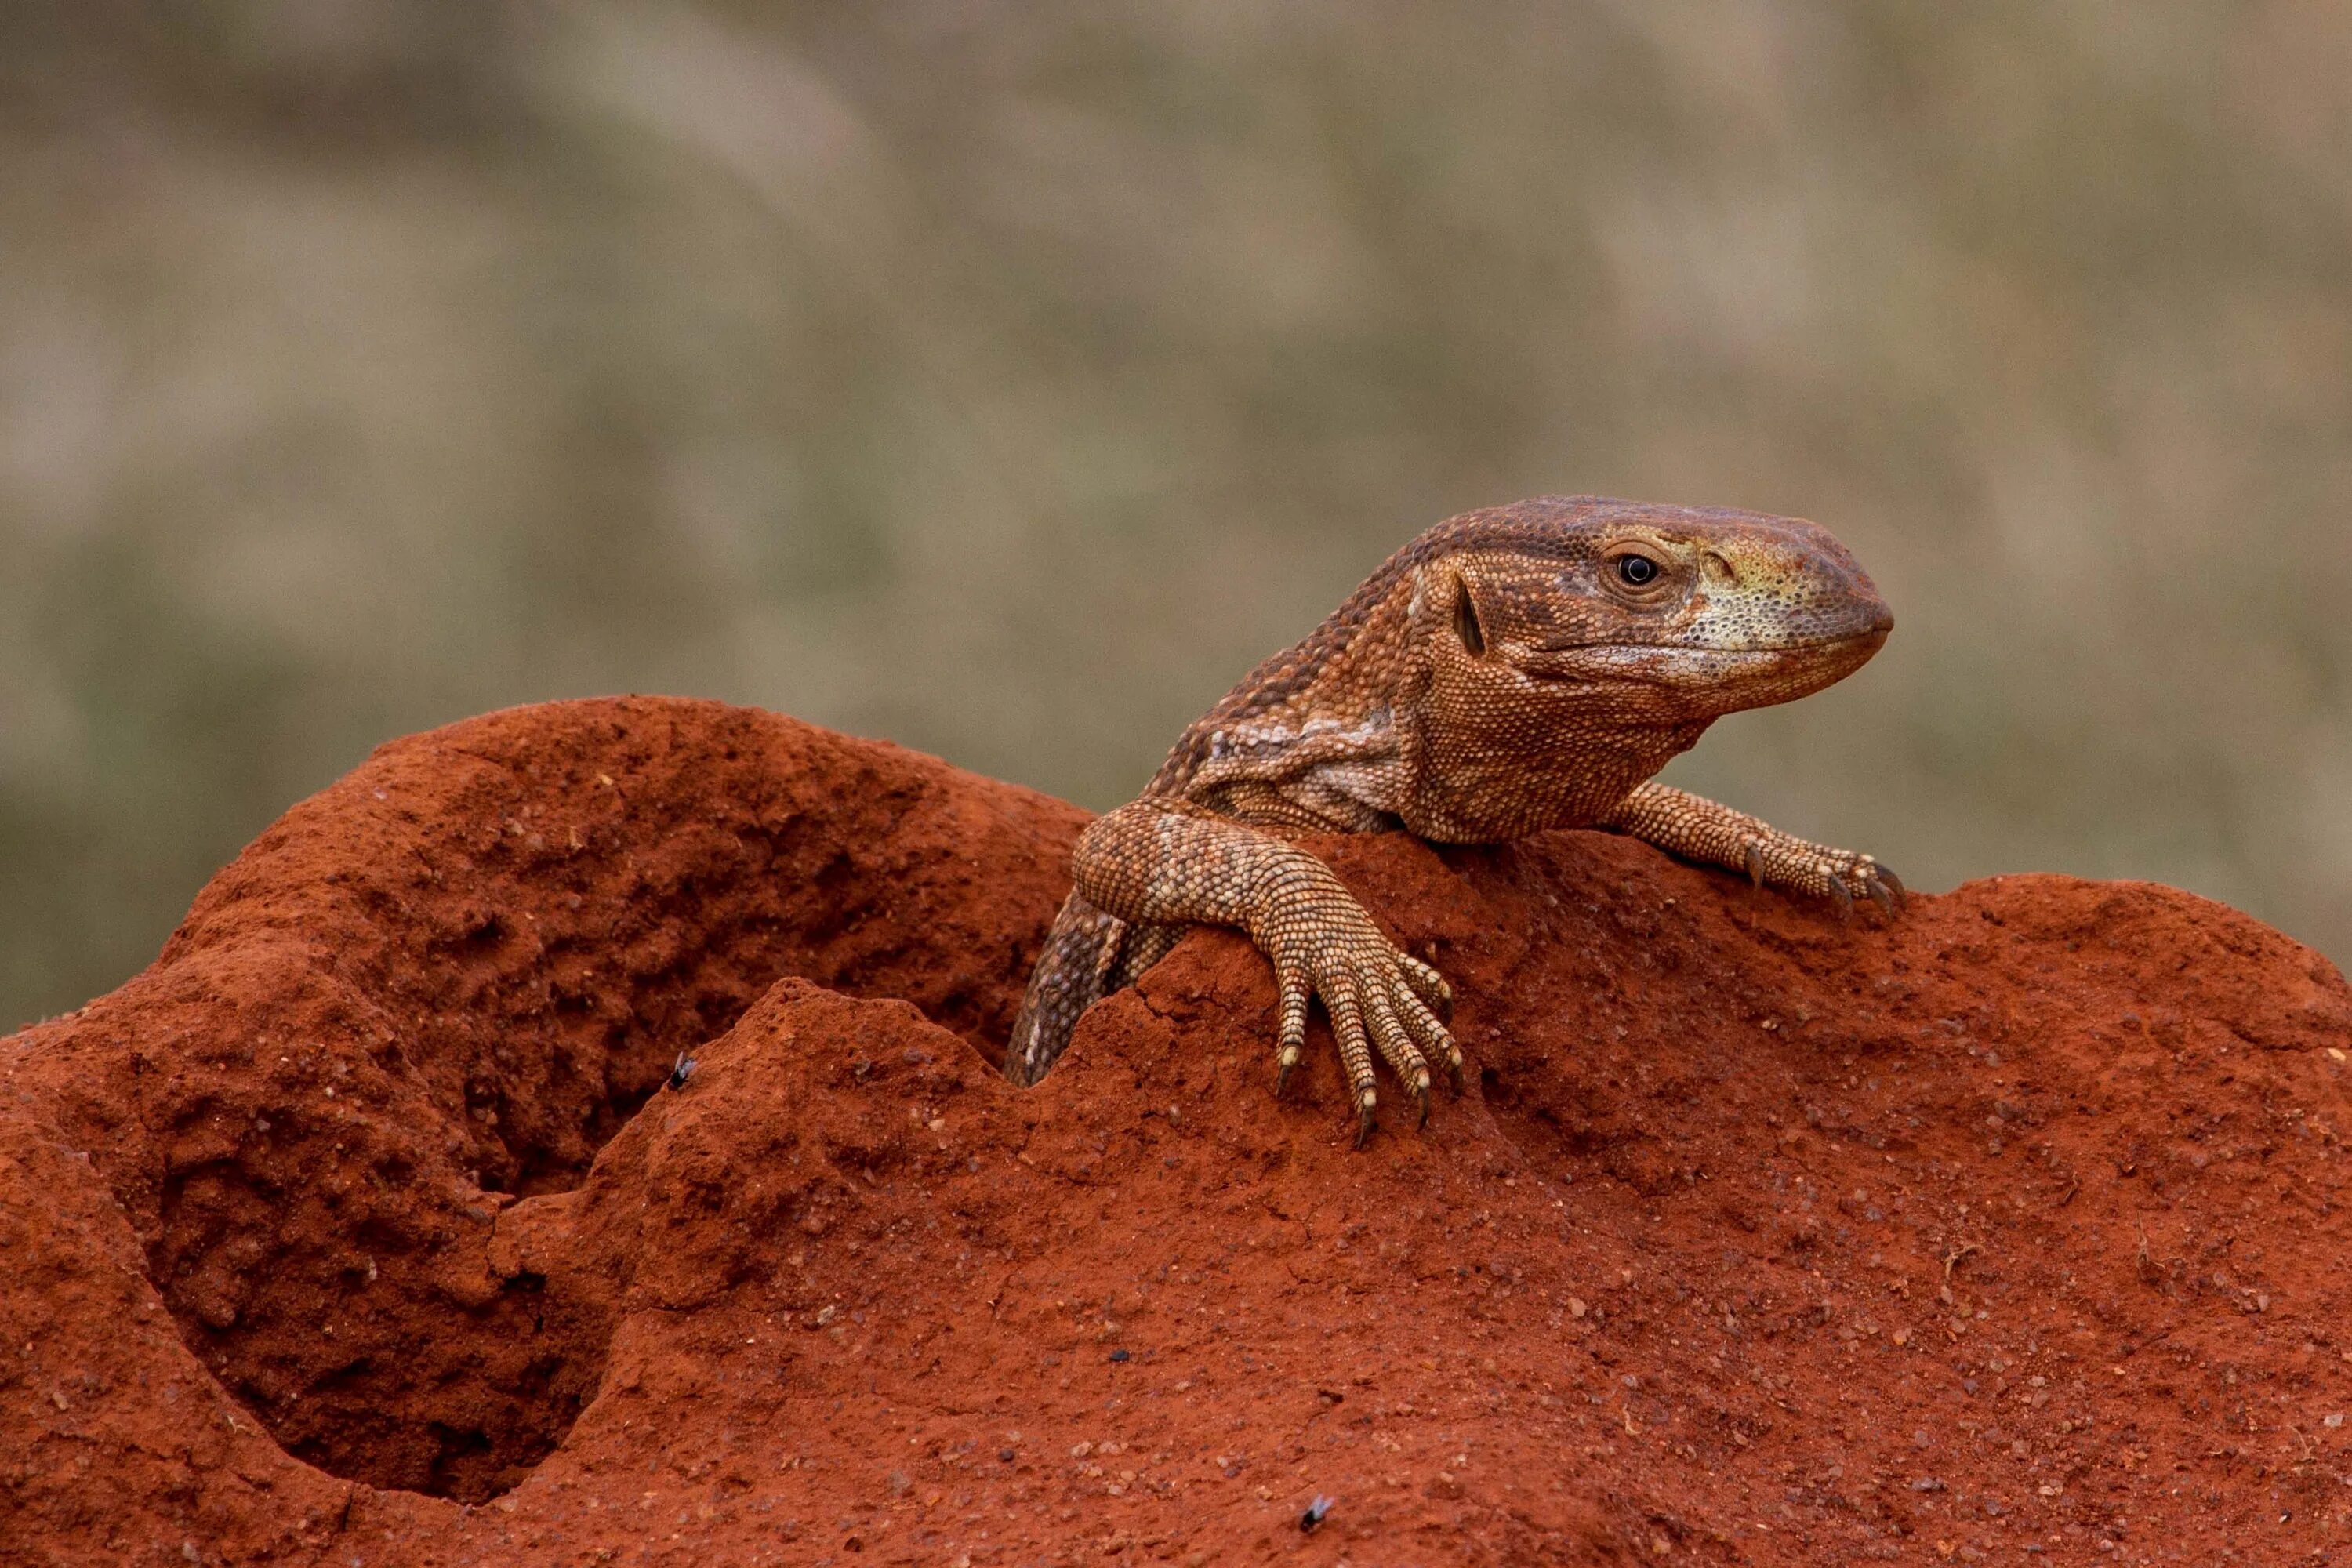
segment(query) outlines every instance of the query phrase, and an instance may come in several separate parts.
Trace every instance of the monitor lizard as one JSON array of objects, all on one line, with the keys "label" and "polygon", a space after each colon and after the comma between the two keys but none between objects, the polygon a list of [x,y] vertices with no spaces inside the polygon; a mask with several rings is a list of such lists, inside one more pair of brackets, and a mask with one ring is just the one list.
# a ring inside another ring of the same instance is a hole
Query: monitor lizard
[{"label": "monitor lizard", "polygon": [[1074,884],[1031,975],[1003,1065],[1014,1083],[1034,1084],[1051,1068],[1089,1005],[1140,977],[1195,922],[1240,927],[1271,960],[1278,993],[1277,1097],[1303,1052],[1311,997],[1322,999],[1349,1079],[1360,1146],[1376,1126],[1376,1052],[1427,1115],[1433,1059],[1461,1087],[1463,1058],[1446,1026],[1452,994],[1435,969],[1391,943],[1329,868],[1284,835],[1403,830],[1437,844],[1493,844],[1561,826],[1611,828],[1698,863],[1745,870],[1758,884],[1827,899],[1843,914],[1861,897],[1895,912],[1902,883],[1871,857],[1804,841],[1725,805],[1651,780],[1722,714],[1790,700],[1825,688],[1862,666],[1886,640],[1893,618],[1866,574],[1830,532],[1805,521],[1724,509],[1687,509],[1588,497],[1545,497],[1460,515],[1429,528],[1392,555],[1305,640],[1263,662],[1181,735],[1139,798],[1093,821],[1073,849]]}]

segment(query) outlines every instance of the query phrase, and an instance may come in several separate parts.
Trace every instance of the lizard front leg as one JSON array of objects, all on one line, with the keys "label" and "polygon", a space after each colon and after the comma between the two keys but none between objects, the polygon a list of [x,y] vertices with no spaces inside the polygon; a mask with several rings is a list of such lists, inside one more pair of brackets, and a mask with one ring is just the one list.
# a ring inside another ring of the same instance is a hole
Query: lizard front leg
[{"label": "lizard front leg", "polygon": [[1769,886],[1831,899],[1843,914],[1849,913],[1857,896],[1874,900],[1890,917],[1899,910],[1906,893],[1900,879],[1868,855],[1823,846],[1789,835],[1751,816],[1654,781],[1638,785],[1602,824],[1694,862],[1746,871],[1759,887]]},{"label": "lizard front leg", "polygon": [[1322,998],[1348,1074],[1362,1143],[1375,1126],[1375,1052],[1415,1097],[1426,1120],[1431,1058],[1443,1062],[1458,1089],[1463,1058],[1436,1012],[1450,1005],[1451,991],[1433,969],[1393,947],[1331,871],[1316,858],[1274,836],[1166,798],[1146,797],[1097,820],[1081,837],[1073,858],[1078,895],[1098,910],[1142,926],[1195,922],[1233,925],[1245,931],[1273,964],[1279,999],[1277,1094],[1303,1053],[1310,1000]]}]

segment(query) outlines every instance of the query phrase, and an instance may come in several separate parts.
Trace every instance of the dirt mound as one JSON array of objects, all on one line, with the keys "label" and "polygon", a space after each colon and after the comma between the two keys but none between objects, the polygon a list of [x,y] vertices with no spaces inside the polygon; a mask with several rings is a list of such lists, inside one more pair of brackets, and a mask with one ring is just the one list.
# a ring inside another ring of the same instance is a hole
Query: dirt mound
[{"label": "dirt mound", "polygon": [[1016,1091],[989,1067],[1053,908],[1079,812],[903,751],[717,705],[630,700],[517,710],[397,743],[278,824],[214,882],[152,968],[112,995],[0,1045],[0,1563],[1017,1563],[1087,1560],[1482,1563],[2213,1562],[2318,1561],[2352,1544],[2352,1337],[2342,1170],[2352,994],[2320,958],[2229,910],[2158,887],[2009,877],[1920,901],[1893,927],[1833,918],[1599,834],[1443,854],[1401,837],[1318,844],[1378,914],[1454,979],[1474,1084],[1358,1154],[1327,1039],[1286,1103],[1270,1100],[1271,983],[1245,941],[1206,931],[1091,1016],[1045,1085]]}]

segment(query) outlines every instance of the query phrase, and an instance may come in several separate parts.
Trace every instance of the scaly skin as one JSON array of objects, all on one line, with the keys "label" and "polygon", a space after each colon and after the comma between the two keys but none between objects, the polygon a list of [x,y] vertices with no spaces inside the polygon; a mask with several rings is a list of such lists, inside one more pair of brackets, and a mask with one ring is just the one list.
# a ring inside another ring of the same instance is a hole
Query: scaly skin
[{"label": "scaly skin", "polygon": [[1543,498],[1464,515],[1432,527],[1393,555],[1306,640],[1264,662],[1181,737],[1141,797],[1092,823],[1074,850],[1075,885],[1033,973],[1004,1065],[1013,1082],[1034,1084],[1060,1054],[1087,1006],[1139,977],[1194,922],[1242,928],[1271,960],[1280,994],[1277,1093],[1302,1053],[1310,997],[1322,998],[1351,1084],[1361,1143],[1375,1125],[1377,1054],[1427,1113],[1433,1059],[1460,1085],[1463,1058],[1444,1024],[1451,994],[1438,973],[1392,946],[1328,868],[1282,834],[1404,830],[1436,843],[1495,843],[1559,826],[1613,828],[1695,861],[1747,871],[1759,884],[1831,900],[1843,911],[1859,897],[1895,910],[1901,883],[1869,857],[1813,844],[1650,778],[1720,715],[1807,696],[1853,671],[1884,644],[1893,619],[1867,576],[1832,535],[1810,522],[1734,510],[1683,509],[1580,497]]}]

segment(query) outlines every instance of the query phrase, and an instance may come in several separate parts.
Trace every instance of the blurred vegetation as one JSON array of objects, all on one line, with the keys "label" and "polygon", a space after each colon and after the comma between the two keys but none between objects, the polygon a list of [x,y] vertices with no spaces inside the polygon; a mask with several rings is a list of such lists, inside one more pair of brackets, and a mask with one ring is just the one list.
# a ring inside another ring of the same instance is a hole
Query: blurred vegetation
[{"label": "blurred vegetation", "polygon": [[1397,542],[1443,514],[1532,492],[1585,490],[1798,512],[1834,527],[1879,577],[1901,624],[1873,667],[1816,700],[1727,721],[1670,775],[1813,835],[1876,850],[1925,887],[2024,868],[2174,880],[2352,956],[2352,12],[2334,4],[2001,3],[1235,4],[934,0],[868,5],[19,0],[0,9],[0,1025],[71,1005],[145,963],[205,876],[283,808],[395,734],[520,700],[623,689],[705,693],[891,738],[1101,807],[1131,795],[1177,731],[1259,657],[1301,635]]}]

